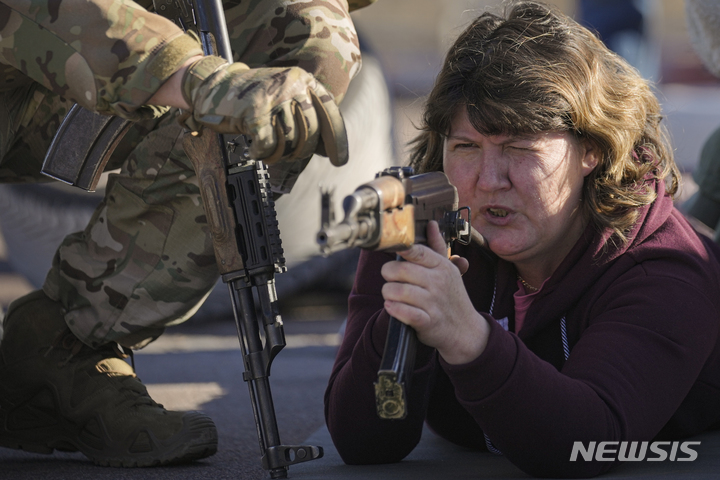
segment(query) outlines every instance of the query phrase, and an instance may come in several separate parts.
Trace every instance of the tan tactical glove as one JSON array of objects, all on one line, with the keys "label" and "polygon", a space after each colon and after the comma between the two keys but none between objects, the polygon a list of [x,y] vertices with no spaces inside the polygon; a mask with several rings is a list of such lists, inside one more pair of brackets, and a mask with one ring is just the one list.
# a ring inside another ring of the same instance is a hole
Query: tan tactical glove
[{"label": "tan tactical glove", "polygon": [[220,133],[243,134],[250,139],[250,156],[271,165],[279,160],[296,160],[308,158],[314,153],[326,154],[334,165],[344,165],[348,159],[348,149],[347,138],[342,117],[332,95],[310,74],[298,67],[252,69],[241,63],[229,64],[219,57],[206,56],[189,67],[182,81],[182,93],[192,110],[180,116],[180,122],[193,131],[199,131],[204,126]]}]

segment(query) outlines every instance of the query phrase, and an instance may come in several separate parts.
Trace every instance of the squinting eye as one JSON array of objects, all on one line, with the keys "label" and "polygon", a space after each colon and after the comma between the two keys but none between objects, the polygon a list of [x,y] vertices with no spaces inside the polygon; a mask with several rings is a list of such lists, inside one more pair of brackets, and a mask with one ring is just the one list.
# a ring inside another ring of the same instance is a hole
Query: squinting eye
[{"label": "squinting eye", "polygon": [[458,148],[470,148],[475,147],[475,144],[469,143],[462,143],[460,144],[456,144],[455,146],[456,150]]},{"label": "squinting eye", "polygon": [[525,155],[532,154],[535,152],[533,148],[529,147],[519,146],[510,146],[506,148],[510,153],[514,153],[513,152],[517,155]]}]

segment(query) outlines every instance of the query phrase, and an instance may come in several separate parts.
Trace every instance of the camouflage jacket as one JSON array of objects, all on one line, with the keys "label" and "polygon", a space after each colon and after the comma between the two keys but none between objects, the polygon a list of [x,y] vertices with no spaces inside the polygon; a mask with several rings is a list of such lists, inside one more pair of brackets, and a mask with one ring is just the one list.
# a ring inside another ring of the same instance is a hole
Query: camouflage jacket
[{"label": "camouflage jacket", "polygon": [[[188,58],[202,53],[199,43],[170,21],[151,12],[153,0],[3,0],[0,4],[0,94],[34,80],[55,93],[70,99],[91,110],[136,119],[161,113],[166,109],[143,105]],[[232,47],[237,60],[239,51],[243,61],[256,69],[270,60],[277,66],[287,56],[287,65],[296,65],[313,72],[339,100],[344,93],[350,80],[360,67],[360,54],[355,31],[348,10],[371,4],[373,0],[340,0],[225,0],[224,5]]]}]

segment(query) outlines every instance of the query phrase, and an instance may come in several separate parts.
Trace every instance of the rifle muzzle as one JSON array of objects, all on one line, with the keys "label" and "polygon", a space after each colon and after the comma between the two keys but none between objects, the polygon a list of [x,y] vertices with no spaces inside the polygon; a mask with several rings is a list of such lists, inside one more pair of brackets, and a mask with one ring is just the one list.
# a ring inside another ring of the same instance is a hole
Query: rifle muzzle
[{"label": "rifle muzzle", "polygon": [[[343,202],[344,218],[340,223],[333,225],[324,222],[317,236],[317,241],[323,254],[327,254],[344,249],[356,247],[367,247],[378,235],[377,223],[380,201],[379,195],[374,189],[361,187],[352,194],[346,197]],[[327,208],[332,204],[329,200],[323,203],[323,208]],[[323,214],[323,218],[329,218],[332,216]]]}]

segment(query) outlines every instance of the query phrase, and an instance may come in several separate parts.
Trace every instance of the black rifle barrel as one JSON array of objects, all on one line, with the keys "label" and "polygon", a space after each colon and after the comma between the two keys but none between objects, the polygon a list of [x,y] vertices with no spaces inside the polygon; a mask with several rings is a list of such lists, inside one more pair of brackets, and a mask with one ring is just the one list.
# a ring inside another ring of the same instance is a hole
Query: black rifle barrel
[{"label": "black rifle barrel", "polygon": [[205,55],[216,55],[221,57],[232,63],[233,60],[229,37],[227,30],[227,26],[221,0],[193,0],[196,6],[195,10],[197,17],[197,24]]}]

